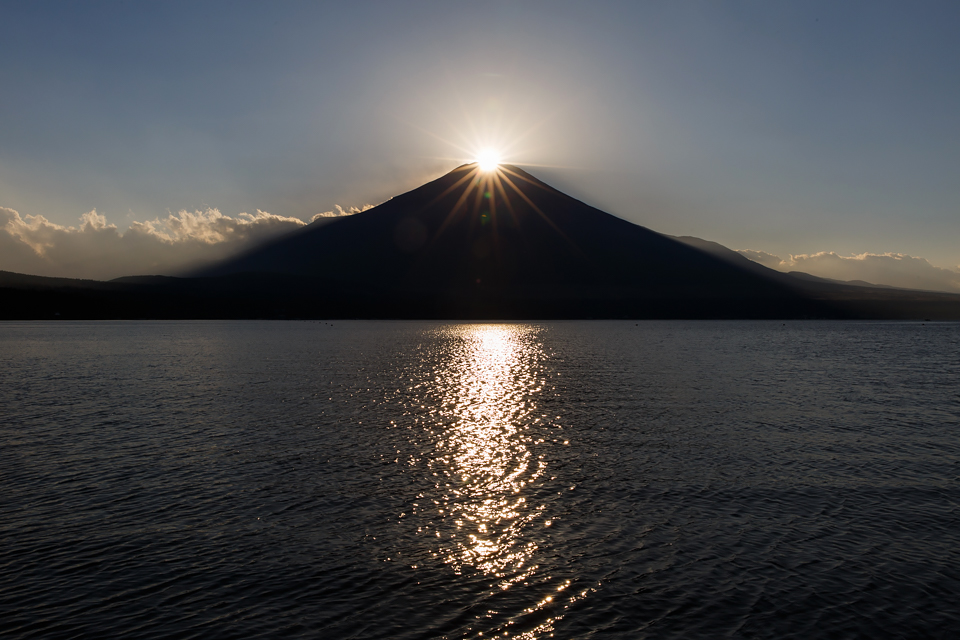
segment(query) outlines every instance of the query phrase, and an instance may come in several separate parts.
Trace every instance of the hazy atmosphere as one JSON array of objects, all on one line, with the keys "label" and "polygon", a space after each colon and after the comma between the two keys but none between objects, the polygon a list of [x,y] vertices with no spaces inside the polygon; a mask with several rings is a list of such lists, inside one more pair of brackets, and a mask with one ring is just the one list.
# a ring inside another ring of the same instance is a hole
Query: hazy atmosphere
[{"label": "hazy atmosphere", "polygon": [[0,11],[6,29],[0,45],[0,269],[26,273],[103,279],[141,273],[173,274],[229,256],[256,241],[380,202],[445,173],[488,147],[552,185],[609,213],[663,233],[712,239],[776,269],[907,287],[960,292],[960,86],[960,45],[954,35],[960,9],[952,3],[705,3],[364,3],[342,8],[331,4],[169,3],[9,3]]}]

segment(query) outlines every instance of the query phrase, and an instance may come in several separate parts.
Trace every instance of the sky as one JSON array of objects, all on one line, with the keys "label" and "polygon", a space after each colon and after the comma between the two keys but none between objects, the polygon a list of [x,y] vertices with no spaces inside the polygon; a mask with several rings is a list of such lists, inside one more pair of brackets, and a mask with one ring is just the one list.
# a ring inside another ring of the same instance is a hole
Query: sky
[{"label": "sky", "polygon": [[2,3],[0,51],[0,269],[47,275],[106,278],[137,273],[174,273],[311,221],[376,204],[468,162],[485,146],[567,193],[614,215],[667,234],[697,236],[723,244],[774,268],[908,286],[960,291],[960,40],[960,4],[952,2],[352,2],[23,2]]}]

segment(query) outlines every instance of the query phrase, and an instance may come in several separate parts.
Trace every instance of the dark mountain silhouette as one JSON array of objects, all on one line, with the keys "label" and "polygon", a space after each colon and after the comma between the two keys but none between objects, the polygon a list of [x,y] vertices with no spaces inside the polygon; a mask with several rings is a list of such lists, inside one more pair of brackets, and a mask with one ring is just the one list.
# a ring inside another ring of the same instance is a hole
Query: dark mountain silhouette
[{"label": "dark mountain silhouette", "polygon": [[302,231],[198,274],[206,277],[258,273],[319,277],[381,301],[401,315],[417,315],[418,307],[429,315],[476,316],[704,315],[772,315],[822,312],[776,281],[665,236],[597,210],[554,189],[515,166],[503,165],[495,172],[481,173],[476,165],[464,165],[434,181],[362,213]]},{"label": "dark mountain silhouette", "polygon": [[960,296],[836,283],[809,276],[801,278],[771,270],[717,244],[695,238],[671,238],[600,211],[556,190],[515,166],[506,165],[485,174],[475,165],[464,165],[433,181],[364,212],[322,224],[314,224],[187,278],[137,277],[68,286],[61,281],[29,285],[9,274],[0,277],[5,299],[20,304],[24,313],[7,311],[3,317],[112,317],[351,317],[420,318],[788,318],[807,317],[960,318]]}]

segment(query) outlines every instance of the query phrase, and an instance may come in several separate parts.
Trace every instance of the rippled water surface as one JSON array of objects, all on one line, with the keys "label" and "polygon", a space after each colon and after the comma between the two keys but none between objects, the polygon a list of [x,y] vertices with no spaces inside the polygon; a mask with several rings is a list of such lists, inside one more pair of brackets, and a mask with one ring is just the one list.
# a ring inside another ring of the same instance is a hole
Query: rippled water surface
[{"label": "rippled water surface", "polygon": [[435,638],[960,637],[960,324],[808,322],[553,322],[522,324],[383,322],[100,322],[0,324],[0,632],[10,637]]}]

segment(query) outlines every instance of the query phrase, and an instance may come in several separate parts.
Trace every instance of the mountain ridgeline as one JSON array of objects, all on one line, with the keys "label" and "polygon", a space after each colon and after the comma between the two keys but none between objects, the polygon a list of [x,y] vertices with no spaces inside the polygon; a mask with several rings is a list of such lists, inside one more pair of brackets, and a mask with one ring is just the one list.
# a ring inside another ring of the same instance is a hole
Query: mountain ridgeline
[{"label": "mountain ridgeline", "polygon": [[506,165],[487,173],[471,163],[362,213],[315,223],[185,278],[143,276],[100,282],[34,277],[0,272],[0,318],[427,318],[450,319],[646,318],[835,318],[960,319],[960,296],[838,283],[800,274],[784,274],[763,267],[718,244],[697,239],[666,236],[595,209],[547,185],[518,167]]}]

